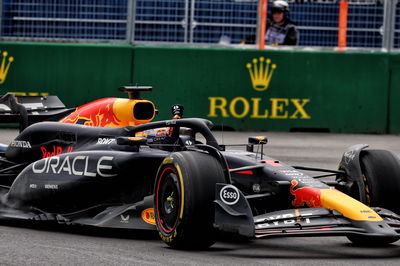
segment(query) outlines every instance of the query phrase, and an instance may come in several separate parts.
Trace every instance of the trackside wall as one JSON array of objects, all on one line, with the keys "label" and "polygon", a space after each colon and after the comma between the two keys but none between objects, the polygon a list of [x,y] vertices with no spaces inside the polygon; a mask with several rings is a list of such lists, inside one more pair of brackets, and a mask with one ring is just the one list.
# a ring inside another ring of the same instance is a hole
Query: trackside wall
[{"label": "trackside wall", "polygon": [[[222,125],[241,130],[312,130],[338,132],[373,132],[382,133],[387,132],[389,72],[390,67],[387,53],[358,53],[279,51],[204,49],[154,48],[141,47],[136,48],[134,62],[134,81],[143,84],[152,84],[155,88],[152,99],[161,99],[159,110],[167,110],[171,103],[180,102],[186,106],[188,116],[206,117],[218,125]],[[259,64],[263,59],[264,65]],[[269,65],[265,64],[268,59]]]},{"label": "trackside wall", "polygon": [[400,54],[392,54],[391,58],[390,67],[391,65],[389,79],[390,83],[389,92],[389,97],[388,102],[389,102],[388,131],[390,133],[400,133],[400,103],[399,105],[400,97]]},{"label": "trackside wall", "polygon": [[[185,104],[185,117],[202,117],[210,119],[216,125],[230,127],[239,130],[269,130],[273,131],[308,130],[339,132],[400,133],[400,108],[396,103],[399,98],[400,72],[400,54],[351,52],[325,52],[269,50],[263,51],[255,50],[187,48],[136,47],[120,45],[94,45],[23,43],[0,43],[0,53],[7,51],[7,56],[0,55],[0,95],[8,91],[19,92],[34,92],[56,94],[70,107],[82,104],[98,98],[111,96],[126,97],[123,93],[116,91],[117,87],[128,84],[151,85],[155,88],[152,93],[143,93],[144,97],[154,100],[160,112],[157,119],[170,119],[170,106],[174,103]],[[2,79],[11,55],[14,60],[10,64],[6,77]],[[5,65],[2,72],[1,64],[4,59]]]}]

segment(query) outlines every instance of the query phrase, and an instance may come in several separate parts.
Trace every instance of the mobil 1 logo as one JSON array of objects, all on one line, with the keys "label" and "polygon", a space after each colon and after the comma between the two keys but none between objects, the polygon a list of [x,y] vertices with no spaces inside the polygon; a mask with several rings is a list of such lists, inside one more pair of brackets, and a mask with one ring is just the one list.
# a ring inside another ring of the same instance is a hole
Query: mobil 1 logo
[{"label": "mobil 1 logo", "polygon": [[239,191],[235,186],[231,185],[225,185],[220,191],[220,198],[222,201],[223,202],[228,205],[232,205],[236,204],[239,200]]}]

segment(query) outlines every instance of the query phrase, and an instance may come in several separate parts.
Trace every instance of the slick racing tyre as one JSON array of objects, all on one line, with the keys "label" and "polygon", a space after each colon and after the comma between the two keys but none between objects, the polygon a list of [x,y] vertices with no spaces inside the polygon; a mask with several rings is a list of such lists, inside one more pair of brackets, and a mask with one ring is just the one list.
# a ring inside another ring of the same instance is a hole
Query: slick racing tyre
[{"label": "slick racing tyre", "polygon": [[[360,183],[363,184],[361,189],[364,189],[366,197],[365,203],[369,206],[386,208],[398,214],[400,213],[400,206],[397,199],[400,194],[400,164],[399,159],[390,152],[385,150],[365,150],[361,152],[360,156],[362,175],[362,179]],[[399,237],[378,237],[358,235],[348,236],[350,241],[356,244],[366,246],[379,246],[389,244],[399,240]]]},{"label": "slick racing tyre", "polygon": [[156,223],[157,229],[162,240],[170,246],[177,249],[204,249],[215,243],[215,230],[213,226],[214,218],[214,208],[213,201],[215,197],[215,183],[225,183],[225,179],[222,167],[218,161],[213,157],[204,153],[188,151],[173,153],[173,154],[164,160],[158,171],[155,183],[155,192],[154,202]]},{"label": "slick racing tyre", "polygon": [[400,215],[400,205],[398,201],[398,198],[400,194],[400,163],[398,158],[390,152],[385,150],[366,150],[361,152],[360,156],[362,173],[362,182],[364,187],[366,198],[366,204],[370,206],[386,208]]}]

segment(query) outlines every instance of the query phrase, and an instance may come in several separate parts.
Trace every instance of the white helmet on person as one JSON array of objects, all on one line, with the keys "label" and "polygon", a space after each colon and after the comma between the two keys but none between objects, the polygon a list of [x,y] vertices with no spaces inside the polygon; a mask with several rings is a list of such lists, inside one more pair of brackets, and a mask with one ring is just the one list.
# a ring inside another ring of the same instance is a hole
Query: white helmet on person
[{"label": "white helmet on person", "polygon": [[277,12],[288,13],[289,11],[289,5],[286,1],[282,0],[277,0],[275,1],[274,1],[271,8],[272,12],[273,13]]}]

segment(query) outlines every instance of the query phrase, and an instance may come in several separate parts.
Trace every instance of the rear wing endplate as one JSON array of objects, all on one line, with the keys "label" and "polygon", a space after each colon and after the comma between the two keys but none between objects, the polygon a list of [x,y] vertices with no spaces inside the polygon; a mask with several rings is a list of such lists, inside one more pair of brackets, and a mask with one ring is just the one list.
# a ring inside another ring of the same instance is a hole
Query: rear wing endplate
[{"label": "rear wing endplate", "polygon": [[19,123],[20,127],[20,130],[22,130],[31,124],[43,121],[57,121],[64,117],[73,111],[75,109],[67,109],[65,106],[57,96],[16,96],[10,93],[0,96],[0,123]]}]

